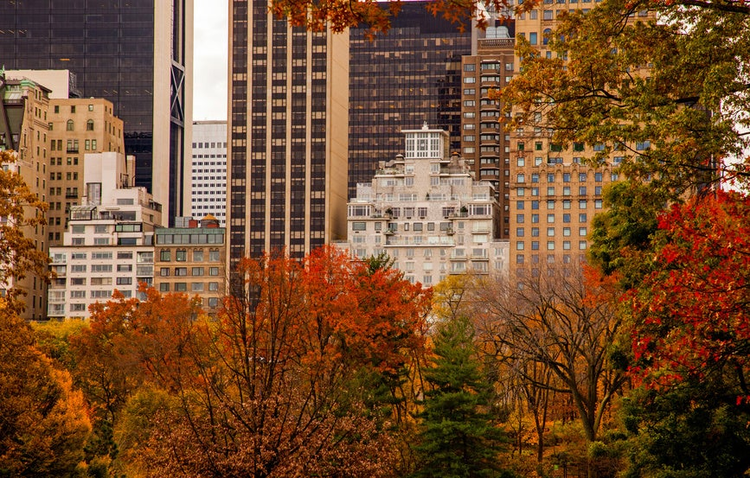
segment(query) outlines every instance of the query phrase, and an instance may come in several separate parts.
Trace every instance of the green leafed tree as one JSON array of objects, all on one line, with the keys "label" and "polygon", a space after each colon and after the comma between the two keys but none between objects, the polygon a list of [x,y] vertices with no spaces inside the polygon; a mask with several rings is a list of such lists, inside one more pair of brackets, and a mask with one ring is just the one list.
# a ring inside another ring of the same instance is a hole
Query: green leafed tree
[{"label": "green leafed tree", "polygon": [[488,401],[492,391],[486,381],[477,357],[477,351],[473,342],[474,334],[470,321],[465,316],[454,316],[438,325],[434,346],[434,357],[431,368],[424,371],[424,377],[432,389],[425,393],[424,408],[418,416],[421,420],[419,443],[415,447],[419,461],[418,470],[411,476],[415,478],[428,477],[486,477],[503,476],[497,468],[497,457],[502,441],[502,433],[494,424],[488,412]]},{"label": "green leafed tree", "polygon": [[514,112],[513,127],[540,128],[551,133],[553,142],[569,146],[573,143],[601,146],[590,160],[596,161],[611,155],[623,157],[621,171],[631,179],[648,179],[651,185],[679,196],[682,192],[717,180],[720,176],[747,177],[743,149],[748,146],[747,129],[750,123],[747,105],[748,80],[745,66],[750,63],[750,10],[745,3],[725,0],[708,2],[688,0],[663,1],[645,0],[606,0],[589,11],[577,10],[558,15],[555,28],[545,33],[544,43],[549,50],[543,55],[533,46],[519,38],[517,53],[521,58],[521,72],[501,94],[508,110]]}]

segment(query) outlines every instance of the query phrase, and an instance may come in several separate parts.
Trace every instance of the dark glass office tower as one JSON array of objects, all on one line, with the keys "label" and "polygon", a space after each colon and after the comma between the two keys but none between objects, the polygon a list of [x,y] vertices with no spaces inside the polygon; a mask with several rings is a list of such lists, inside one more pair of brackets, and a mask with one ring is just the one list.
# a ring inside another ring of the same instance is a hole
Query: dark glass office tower
[{"label": "dark glass office tower", "polygon": [[230,102],[228,163],[229,187],[228,203],[230,244],[230,259],[233,263],[243,256],[256,256],[283,248],[295,258],[333,240],[346,238],[346,216],[348,89],[349,35],[312,32],[290,26],[269,13],[266,0],[231,0],[229,23]]},{"label": "dark glass office tower", "polygon": [[385,35],[379,36],[372,42],[365,37],[366,29],[352,29],[350,35],[350,77],[349,180],[349,197],[353,197],[357,182],[370,182],[379,161],[392,159],[404,149],[402,129],[420,129],[425,121],[432,127],[450,132],[451,150],[459,151],[460,145],[461,56],[471,54],[471,32],[461,33],[456,25],[433,15],[425,9],[426,2],[403,2],[401,13],[393,20],[391,30]]},{"label": "dark glass office tower", "polygon": [[75,75],[77,87],[83,97],[105,98],[113,103],[115,115],[123,120],[126,153],[136,155],[136,184],[150,189],[157,201],[163,204],[166,220],[189,211],[189,200],[183,192],[189,190],[189,148],[192,108],[192,0],[18,0],[0,2],[0,64],[11,70],[33,70],[68,69]]}]

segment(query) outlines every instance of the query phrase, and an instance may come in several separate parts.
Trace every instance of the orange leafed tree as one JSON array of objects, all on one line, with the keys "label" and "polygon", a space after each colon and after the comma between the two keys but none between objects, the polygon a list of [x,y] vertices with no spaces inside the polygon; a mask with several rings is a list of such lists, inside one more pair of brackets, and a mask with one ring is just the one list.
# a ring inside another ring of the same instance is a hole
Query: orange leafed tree
[{"label": "orange leafed tree", "polygon": [[154,291],[134,313],[129,338],[133,355],[145,369],[145,379],[169,393],[175,400],[153,412],[150,432],[138,448],[127,453],[141,461],[157,476],[307,476],[343,473],[347,476],[389,476],[398,468],[395,437],[390,433],[396,415],[383,408],[371,384],[390,385],[391,398],[399,398],[400,377],[413,356],[423,353],[424,318],[429,306],[430,294],[404,280],[397,271],[353,261],[334,249],[321,248],[299,263],[281,255],[241,261],[239,273],[244,279],[242,292],[226,298],[217,322],[194,320],[184,303],[169,304]]}]

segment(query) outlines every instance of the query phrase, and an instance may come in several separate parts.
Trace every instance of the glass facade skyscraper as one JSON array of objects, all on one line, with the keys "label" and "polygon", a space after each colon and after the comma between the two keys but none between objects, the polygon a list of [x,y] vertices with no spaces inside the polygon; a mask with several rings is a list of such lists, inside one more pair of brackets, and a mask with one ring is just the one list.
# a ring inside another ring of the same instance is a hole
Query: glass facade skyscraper
[{"label": "glass facade skyscraper", "polygon": [[126,153],[136,155],[136,184],[152,190],[156,200],[165,206],[165,219],[189,212],[189,198],[183,197],[190,187],[189,147],[192,110],[192,0],[18,0],[0,2],[0,64],[11,70],[34,70],[67,69],[73,73],[77,88],[83,97],[105,98],[113,103],[115,115],[123,120]]},{"label": "glass facade skyscraper", "polygon": [[379,35],[371,42],[367,37],[365,28],[351,29],[350,49],[349,197],[354,197],[357,183],[371,181],[379,161],[392,159],[404,149],[402,130],[421,128],[425,121],[431,127],[449,132],[451,150],[458,151],[460,147],[461,102],[461,56],[471,54],[471,32],[459,32],[458,26],[432,14],[425,8],[428,2],[402,2],[401,12],[392,20],[392,27],[387,34]]},{"label": "glass facade skyscraper", "polygon": [[347,137],[348,109],[348,70],[349,50],[348,35],[325,32],[308,32],[301,28],[293,28],[269,13],[267,2],[256,0],[232,0],[230,12],[230,102],[228,164],[229,183],[228,212],[230,259],[233,263],[245,256],[257,257],[264,253],[285,249],[292,257],[299,257],[333,240],[344,238],[346,233]]}]

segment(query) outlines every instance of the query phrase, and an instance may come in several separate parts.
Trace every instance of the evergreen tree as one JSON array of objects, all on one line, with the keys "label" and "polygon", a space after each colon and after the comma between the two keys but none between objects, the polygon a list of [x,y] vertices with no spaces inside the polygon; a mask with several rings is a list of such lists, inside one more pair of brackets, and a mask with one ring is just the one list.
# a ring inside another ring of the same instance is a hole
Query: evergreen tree
[{"label": "evergreen tree", "polygon": [[422,419],[421,429],[419,434],[420,442],[415,448],[419,461],[417,471],[413,474],[413,478],[430,477],[488,477],[501,476],[495,461],[501,439],[500,430],[494,426],[489,415],[486,411],[491,390],[484,377],[477,359],[472,325],[466,317],[456,316],[440,324],[435,338],[433,366],[424,372],[425,379],[434,388],[425,393],[424,410],[417,416]]}]

